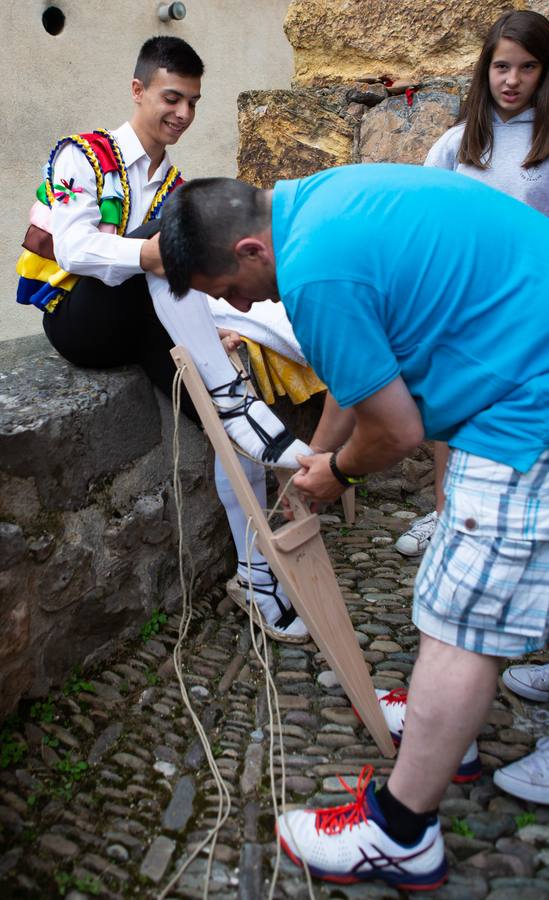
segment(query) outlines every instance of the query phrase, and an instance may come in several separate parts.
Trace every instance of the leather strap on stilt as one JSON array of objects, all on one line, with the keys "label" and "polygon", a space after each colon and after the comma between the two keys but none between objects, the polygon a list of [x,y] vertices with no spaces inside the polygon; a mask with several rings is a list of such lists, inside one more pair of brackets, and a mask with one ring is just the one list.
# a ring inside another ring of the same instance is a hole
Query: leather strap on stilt
[{"label": "leather strap on stilt", "polygon": [[242,415],[246,418],[252,429],[265,446],[261,458],[264,463],[276,463],[281,456],[294,440],[294,436],[285,427],[273,438],[261,425],[252,418],[249,412],[250,408],[257,398],[246,393],[242,395],[237,394],[237,389],[251,379],[239,371],[235,379],[231,382],[215,388],[209,391],[213,401],[223,397],[236,398],[240,401],[228,409],[217,406],[219,418],[225,420],[236,418]]},{"label": "leather strap on stilt", "polygon": [[[297,617],[297,613],[291,604],[287,609],[277,594],[279,581],[275,575],[269,567],[267,563],[251,564],[250,568],[263,572],[268,571],[272,582],[271,584],[262,583],[257,585],[252,581],[253,593],[266,595],[274,599],[281,613],[280,617],[274,622],[269,624],[282,629],[287,628]],[[244,590],[249,590],[249,583],[239,575],[238,577],[239,584]],[[248,565],[246,563],[239,561],[239,565]]]}]

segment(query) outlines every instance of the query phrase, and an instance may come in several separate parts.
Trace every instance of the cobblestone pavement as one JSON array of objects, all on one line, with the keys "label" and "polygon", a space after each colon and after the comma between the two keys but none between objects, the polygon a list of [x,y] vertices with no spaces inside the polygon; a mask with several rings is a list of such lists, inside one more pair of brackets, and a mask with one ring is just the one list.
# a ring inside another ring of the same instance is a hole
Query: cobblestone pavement
[{"label": "cobblestone pavement", "polygon": [[[25,706],[2,732],[0,894],[1,898],[157,897],[185,854],[216,820],[217,794],[203,751],[183,706],[170,654],[177,637],[178,618],[156,613],[145,631],[145,640],[121,649],[120,656],[93,673],[75,674],[60,692]],[[250,645],[247,618],[218,589],[197,602],[185,656],[186,683],[232,796],[233,811],[217,843],[210,896],[251,900],[267,897],[275,850],[268,770],[268,721],[264,678]],[[537,704],[528,704],[501,689],[479,743],[486,774],[474,786],[450,785],[440,810],[451,867],[450,884],[426,896],[456,900],[539,900],[549,896],[549,807],[523,803],[498,791],[492,784],[491,769],[528,753],[544,727],[536,722]],[[407,684],[416,653],[417,634],[410,620],[410,601],[417,564],[398,555],[391,543],[406,528],[413,511],[396,503],[363,501],[355,528],[345,527],[337,515],[323,515],[324,536],[375,685],[389,689]],[[319,805],[348,802],[335,775],[342,774],[352,785],[365,761],[373,762],[380,777],[388,776],[392,762],[380,758],[313,643],[300,647],[270,644],[270,657],[282,712],[289,801]],[[397,898],[406,896],[378,882],[347,887],[314,884],[317,898]],[[275,897],[307,898],[303,874],[284,857]],[[168,896],[201,898],[206,859],[200,856]],[[275,771],[280,774],[280,757],[275,753]]]}]

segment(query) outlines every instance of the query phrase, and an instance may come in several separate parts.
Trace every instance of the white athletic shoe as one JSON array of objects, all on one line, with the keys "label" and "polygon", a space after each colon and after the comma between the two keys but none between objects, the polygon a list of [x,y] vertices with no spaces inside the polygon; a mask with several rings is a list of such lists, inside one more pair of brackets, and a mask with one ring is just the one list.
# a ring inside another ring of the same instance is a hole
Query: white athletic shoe
[{"label": "white athletic shoe", "polygon": [[306,861],[313,876],[324,880],[343,884],[380,879],[397,888],[410,891],[431,890],[443,884],[447,877],[447,865],[439,822],[436,818],[428,825],[420,839],[412,845],[403,845],[392,839],[386,831],[387,825],[375,796],[375,784],[370,781],[373,771],[370,765],[362,770],[355,792],[340,778],[345,788],[355,797],[354,801],[344,806],[315,810],[294,810],[280,816],[277,825],[282,847],[294,862],[299,865]]},{"label": "white athletic shoe", "polygon": [[497,770],[493,777],[494,782],[499,788],[508,793],[525,800],[543,804],[549,804],[549,737],[544,737],[538,740],[535,751],[527,756],[504,767]]},{"label": "white athletic shoe", "polygon": [[[406,712],[407,698],[407,690],[403,688],[398,688],[388,692],[382,689],[375,689],[378,700],[395,746],[399,746],[401,742]],[[482,774],[482,768],[479,756],[477,743],[475,739],[468,747],[452,780],[455,783],[467,783],[478,780]]]},{"label": "white athletic shoe", "polygon": [[502,678],[505,685],[515,693],[530,700],[545,702],[549,701],[549,664],[541,665],[535,665],[514,666],[507,668],[504,672]]},{"label": "white athletic shoe", "polygon": [[433,535],[438,521],[438,515],[436,511],[414,520],[409,530],[402,534],[395,543],[395,547],[402,555],[409,556],[416,556],[421,554],[426,550],[427,546]]}]

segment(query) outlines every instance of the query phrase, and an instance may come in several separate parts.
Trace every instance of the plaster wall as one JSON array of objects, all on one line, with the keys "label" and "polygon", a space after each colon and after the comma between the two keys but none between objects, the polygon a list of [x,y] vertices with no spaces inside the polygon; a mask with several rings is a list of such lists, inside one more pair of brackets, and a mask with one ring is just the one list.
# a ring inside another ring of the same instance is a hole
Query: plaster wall
[{"label": "plaster wall", "polygon": [[[2,0],[0,7],[0,29],[3,50],[0,61],[0,120],[2,124],[2,165],[0,169],[0,188],[4,201],[0,210],[0,280],[4,287],[0,301],[0,341],[41,331],[41,316],[34,308],[15,305],[16,276],[14,268],[26,227],[28,212],[41,177],[40,169],[52,145],[63,134],[101,127],[115,128],[131,114],[129,86],[138,49],[147,38],[158,33],[183,37],[196,49],[206,64],[202,95],[193,127],[169,153],[187,177],[219,175],[235,176],[238,137],[237,94],[252,88],[287,88],[292,72],[292,51],[282,29],[289,0],[261,0],[253,4],[238,0],[186,0],[187,14],[184,20],[163,25],[157,17],[158,0],[50,0]],[[42,13],[48,5],[58,5],[66,15],[65,27],[58,36],[48,35],[42,24]]]}]

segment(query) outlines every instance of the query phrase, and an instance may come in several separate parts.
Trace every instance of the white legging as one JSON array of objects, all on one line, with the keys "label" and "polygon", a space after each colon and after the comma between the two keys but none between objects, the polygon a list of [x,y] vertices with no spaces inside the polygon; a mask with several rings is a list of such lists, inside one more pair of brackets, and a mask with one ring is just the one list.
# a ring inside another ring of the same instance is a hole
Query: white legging
[{"label": "white legging", "polygon": [[[204,383],[210,392],[219,387],[233,382],[236,376],[235,371],[223,348],[209,308],[207,295],[192,289],[179,301],[171,292],[167,280],[148,273],[147,280],[156,314],[175,344],[184,346],[190,353]],[[284,425],[262,400],[256,400],[249,409],[248,416],[240,415],[223,421],[226,431],[235,442],[251,455],[260,461],[266,444],[249,423],[251,417],[272,439],[284,430]],[[302,441],[294,440],[279,457],[276,465],[297,469],[296,453],[309,454],[311,450]],[[235,396],[222,396],[216,392],[215,401],[218,407],[230,409],[245,392],[245,387],[240,385]]]},{"label": "white legging", "polygon": [[[193,289],[179,301],[173,296],[165,279],[149,274],[147,279],[156,314],[176,345],[182,345],[189,351],[208,390],[233,381],[235,377],[235,371],[223,348],[209,308],[207,295]],[[239,503],[231,483],[218,459],[216,457],[215,476],[218,495],[225,508],[239,560],[239,574],[245,577],[247,556],[246,539],[247,519]],[[264,446],[243,415],[235,419],[222,420],[227,431],[234,440],[250,453],[260,455]],[[264,467],[242,456],[240,461],[262,509],[266,508],[266,484]],[[254,404],[254,417],[274,436],[283,429],[283,425],[261,400]],[[254,582],[264,583],[269,578],[266,560],[254,546],[251,555],[251,561],[254,565]],[[295,465],[295,454],[312,452],[303,442],[295,440],[283,456]],[[234,398],[224,400],[220,397],[219,404],[234,405]]]}]

